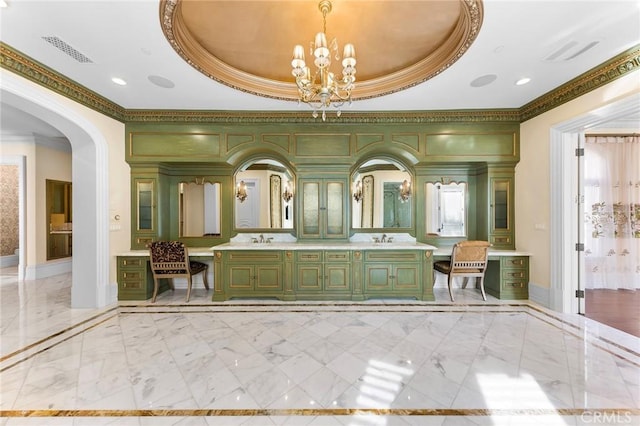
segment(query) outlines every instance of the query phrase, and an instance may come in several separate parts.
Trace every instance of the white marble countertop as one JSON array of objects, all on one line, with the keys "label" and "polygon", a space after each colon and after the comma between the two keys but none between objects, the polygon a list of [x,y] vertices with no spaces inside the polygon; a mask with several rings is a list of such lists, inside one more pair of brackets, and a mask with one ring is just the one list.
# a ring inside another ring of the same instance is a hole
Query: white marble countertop
[{"label": "white marble countertop", "polygon": [[[228,250],[435,250],[437,247],[426,244],[415,242],[405,242],[401,241],[388,243],[358,242],[331,242],[323,241],[321,242],[282,242],[260,243],[231,242],[222,244],[212,247],[213,250],[219,250],[223,251]],[[190,256],[193,250],[189,249]]]},{"label": "white marble countertop", "polygon": [[[514,256],[531,256],[531,253],[522,251],[514,250],[499,250],[489,248],[489,257]],[[451,256],[452,248],[437,248],[433,253],[434,256]]]}]

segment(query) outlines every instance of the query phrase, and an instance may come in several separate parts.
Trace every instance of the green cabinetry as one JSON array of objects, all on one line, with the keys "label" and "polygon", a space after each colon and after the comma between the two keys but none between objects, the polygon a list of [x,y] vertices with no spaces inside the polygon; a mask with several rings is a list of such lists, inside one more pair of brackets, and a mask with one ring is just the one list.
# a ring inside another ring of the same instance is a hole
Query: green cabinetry
[{"label": "green cabinetry", "polygon": [[[152,297],[153,289],[153,278],[148,259],[146,256],[117,256],[117,262],[118,300],[146,300]],[[165,289],[169,287],[166,283]]]},{"label": "green cabinetry", "polygon": [[299,183],[301,198],[298,218],[299,222],[299,239],[346,239],[348,235],[347,217],[348,219],[347,199],[349,186],[347,178],[326,178],[320,179],[300,178]]},{"label": "green cabinetry", "polygon": [[324,299],[328,297],[343,298],[349,298],[351,294],[351,252],[346,250],[328,250],[324,251],[306,250],[295,251],[296,261],[295,267],[296,275],[294,290],[296,294],[306,298],[320,298]]},{"label": "green cabinetry", "polygon": [[[283,252],[278,250],[240,250],[238,251],[224,251],[215,257],[214,270],[222,269],[221,283],[216,279],[214,295],[214,300],[218,299],[219,294],[218,289],[222,291],[223,296],[222,301],[234,297],[273,297],[282,298],[284,289],[283,264]],[[217,273],[216,278],[220,277]]]},{"label": "green cabinetry", "polygon": [[372,250],[364,252],[364,283],[363,290],[366,298],[377,297],[415,297],[421,301],[423,297],[422,251],[412,250]]},{"label": "green cabinetry", "polygon": [[528,299],[529,265],[529,258],[526,256],[501,256],[496,260],[490,260],[485,277],[485,289],[487,293],[500,299]]}]

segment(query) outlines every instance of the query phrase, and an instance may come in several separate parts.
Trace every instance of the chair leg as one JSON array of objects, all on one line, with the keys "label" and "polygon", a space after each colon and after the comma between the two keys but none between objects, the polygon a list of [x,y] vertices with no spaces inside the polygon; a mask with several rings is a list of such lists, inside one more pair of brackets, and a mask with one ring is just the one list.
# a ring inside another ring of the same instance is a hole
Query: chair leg
[{"label": "chair leg", "polygon": [[203,273],[203,282],[206,289],[209,290],[209,287],[207,279],[208,266],[206,267],[202,273]]},{"label": "chair leg", "polygon": [[190,274],[188,277],[187,287],[187,291],[186,302],[189,302],[192,285],[192,278]]},{"label": "chair leg", "polygon": [[448,288],[450,296],[452,302],[454,302],[454,299],[452,291],[452,285],[453,277],[450,273],[448,276]]},{"label": "chair leg", "polygon": [[486,297],[484,286],[484,276],[483,276],[481,277],[480,278],[480,287],[483,299],[485,301],[487,300]]},{"label": "chair leg", "polygon": [[159,287],[159,279],[154,276],[154,289],[152,299],[152,303],[155,303]]}]

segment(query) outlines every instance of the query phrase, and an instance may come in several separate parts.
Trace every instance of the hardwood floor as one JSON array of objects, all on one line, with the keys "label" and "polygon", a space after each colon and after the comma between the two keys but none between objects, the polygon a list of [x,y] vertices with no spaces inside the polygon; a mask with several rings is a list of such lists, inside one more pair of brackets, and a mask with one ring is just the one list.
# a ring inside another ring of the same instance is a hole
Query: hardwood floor
[{"label": "hardwood floor", "polygon": [[605,324],[638,337],[640,337],[640,290],[627,290],[591,289],[585,291],[586,317]]}]

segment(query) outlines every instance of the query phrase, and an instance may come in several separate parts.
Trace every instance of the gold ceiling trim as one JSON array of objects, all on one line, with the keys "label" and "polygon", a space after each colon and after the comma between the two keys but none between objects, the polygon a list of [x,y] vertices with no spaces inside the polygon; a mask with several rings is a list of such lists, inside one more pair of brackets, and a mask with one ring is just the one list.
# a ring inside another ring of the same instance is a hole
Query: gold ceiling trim
[{"label": "gold ceiling trim", "polygon": [[[160,21],[162,30],[167,40],[179,56],[198,71],[217,82],[246,93],[281,100],[299,101],[298,89],[293,78],[289,81],[282,81],[245,72],[233,67],[216,57],[199,43],[196,36],[189,31],[181,12],[182,0],[161,0],[160,5]],[[451,66],[466,52],[478,35],[483,19],[483,0],[460,0],[460,14],[454,27],[443,43],[427,56],[416,63],[386,75],[357,82],[351,96],[353,100],[373,98],[394,93],[409,88],[433,78]],[[283,48],[289,49],[290,45]]]},{"label": "gold ceiling trim", "polygon": [[31,81],[92,109],[100,112],[119,121],[126,121],[126,110],[120,106],[83,86],[14,49],[4,43],[0,42],[0,66],[13,72]]},{"label": "gold ceiling trim", "polygon": [[640,70],[640,44],[633,47],[598,66],[584,73],[521,107],[521,123],[577,98],[589,92],[605,85],[632,72]]}]

